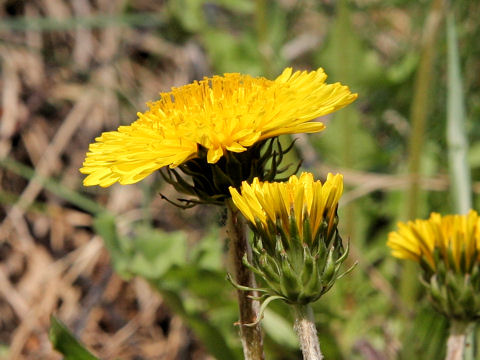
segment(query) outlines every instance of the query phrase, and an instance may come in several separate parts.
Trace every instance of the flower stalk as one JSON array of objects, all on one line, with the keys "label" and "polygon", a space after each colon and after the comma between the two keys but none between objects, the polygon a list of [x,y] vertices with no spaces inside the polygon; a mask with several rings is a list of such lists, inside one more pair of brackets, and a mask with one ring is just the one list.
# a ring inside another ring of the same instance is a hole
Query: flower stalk
[{"label": "flower stalk", "polygon": [[313,315],[313,311],[309,305],[295,305],[293,307],[295,314],[295,319],[294,328],[299,340],[304,360],[319,360],[323,359],[323,355],[322,355],[315,325]]},{"label": "flower stalk", "polygon": [[[229,256],[236,283],[251,288],[256,288],[256,282],[253,273],[242,263],[242,259],[245,255],[251,260],[251,249],[248,242],[246,234],[246,224],[241,214],[231,200],[226,201],[227,211],[227,219],[226,230],[230,241],[229,250]],[[250,298],[259,296],[256,291],[247,291],[237,290],[238,301],[239,305],[239,318],[241,340],[244,354],[245,360],[264,360],[263,345],[263,339],[260,324],[256,322],[259,312],[259,302]],[[246,324],[254,324],[250,326],[246,326]]]},{"label": "flower stalk", "polygon": [[470,336],[473,330],[472,324],[471,324],[455,320],[451,322],[450,333],[447,342],[447,352],[445,360],[473,360],[474,356],[469,356],[474,353],[469,348],[473,345],[469,342],[472,340],[472,336]]}]

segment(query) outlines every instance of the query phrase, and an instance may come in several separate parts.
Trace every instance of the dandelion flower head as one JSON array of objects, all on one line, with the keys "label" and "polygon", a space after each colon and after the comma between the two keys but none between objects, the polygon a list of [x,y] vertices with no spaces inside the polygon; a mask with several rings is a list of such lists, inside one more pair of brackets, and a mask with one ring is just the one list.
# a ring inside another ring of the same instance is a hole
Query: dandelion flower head
[{"label": "dandelion flower head", "polygon": [[168,166],[174,168],[199,156],[200,148],[206,149],[206,161],[213,165],[227,152],[239,153],[264,140],[284,134],[320,132],[325,128],[323,123],[311,120],[337,110],[353,102],[358,95],[350,92],[349,88],[338,83],[326,84],[326,75],[322,68],[315,71],[292,72],[290,67],[274,80],[231,73],[204,79],[160,94],[160,100],[148,104],[149,110],[138,114],[138,119],[129,126],[120,126],[117,131],[105,132],[92,144],[80,171],[88,175],[83,182],[85,186],[99,185],[105,188],[117,182],[124,184],[136,183],[160,168]]},{"label": "dandelion flower head", "polygon": [[398,258],[410,259],[425,265],[432,271],[437,271],[439,261],[444,263],[446,267],[460,273],[470,273],[474,265],[478,264],[480,257],[480,218],[475,210],[470,210],[467,215],[449,215],[443,216],[433,212],[428,220],[416,220],[398,224],[398,231],[389,233],[387,245],[392,249],[392,255]]}]

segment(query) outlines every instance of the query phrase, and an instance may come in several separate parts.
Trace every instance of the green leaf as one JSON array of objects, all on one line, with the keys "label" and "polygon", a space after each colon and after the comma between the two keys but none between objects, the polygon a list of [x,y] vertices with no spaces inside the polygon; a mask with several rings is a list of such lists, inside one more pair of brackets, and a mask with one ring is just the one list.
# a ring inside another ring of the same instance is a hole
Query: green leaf
[{"label": "green leaf", "polygon": [[59,320],[55,316],[51,316],[51,324],[49,332],[49,338],[53,345],[54,349],[63,354],[65,360],[98,360],[98,358],[94,356],[74,337],[66,326]]},{"label": "green leaf", "polygon": [[209,232],[192,250],[190,254],[191,263],[192,261],[195,265],[202,269],[217,270],[223,270],[223,265],[222,261],[223,255],[223,247],[222,243],[218,238],[219,229],[217,227],[213,227]]},{"label": "green leaf", "polygon": [[203,43],[213,63],[216,72],[220,73],[229,72],[237,72],[249,74],[256,77],[262,73],[261,59],[258,51],[255,36],[252,34],[243,34],[239,36],[234,36],[222,29],[210,29],[202,35]]},{"label": "green leaf", "polygon": [[470,166],[475,169],[476,168],[480,168],[480,143],[475,143],[477,144],[472,144],[469,150],[469,158],[468,156]]},{"label": "green leaf", "polygon": [[228,10],[237,12],[243,14],[249,14],[253,13],[255,7],[254,3],[250,1],[238,0],[217,0],[215,1],[209,1],[209,3],[215,3],[218,5],[223,7]]},{"label": "green leaf", "polygon": [[402,355],[399,359],[411,359],[418,358],[418,354],[421,352],[423,354],[422,358],[427,359],[440,359],[444,358],[445,346],[445,342],[447,334],[448,322],[446,318],[437,313],[429,306],[421,306],[419,303],[417,315],[408,329],[404,341],[405,344],[410,344],[410,346],[405,346]]},{"label": "green leaf", "polygon": [[129,278],[136,275],[149,279],[158,279],[165,275],[172,267],[177,265],[182,266],[186,263],[186,254],[187,246],[185,233],[181,232],[173,232],[169,233],[163,232],[147,227],[140,226],[135,229],[136,237],[131,239],[119,235],[116,226],[116,221],[113,215],[106,213],[102,213],[95,219],[94,224],[96,231],[104,240],[105,245],[109,251],[115,271],[125,278]]},{"label": "green leaf", "polygon": [[9,346],[2,344],[0,344],[0,359],[7,358],[8,358],[9,350],[10,349]]},{"label": "green leaf", "polygon": [[112,260],[113,267],[118,274],[124,278],[129,279],[132,275],[129,270],[133,250],[128,242],[119,236],[116,226],[116,221],[114,215],[107,213],[101,213],[94,219],[94,226],[96,233],[102,237],[105,245],[109,252]]},{"label": "green leaf", "polygon": [[203,8],[203,0],[179,0],[175,1],[168,1],[168,8],[171,14],[178,19],[182,26],[187,30],[193,32],[197,32],[203,29],[206,26],[204,13]]},{"label": "green leaf", "polygon": [[265,331],[276,343],[284,345],[291,348],[298,348],[298,341],[296,336],[293,330],[293,326],[289,321],[279,314],[267,308],[264,313],[264,318],[262,322],[262,326],[264,327]]},{"label": "green leaf", "polygon": [[137,229],[138,233],[132,244],[134,247],[134,252],[129,265],[129,270],[135,274],[150,279],[158,279],[162,277],[171,269],[175,266],[184,266],[186,262],[187,242],[185,233],[181,232],[173,232],[167,233],[144,227]]},{"label": "green leaf", "polygon": [[401,60],[390,67],[386,72],[387,79],[394,84],[401,84],[408,80],[412,75],[415,71],[418,65],[419,57],[418,53],[410,52],[405,55]]}]

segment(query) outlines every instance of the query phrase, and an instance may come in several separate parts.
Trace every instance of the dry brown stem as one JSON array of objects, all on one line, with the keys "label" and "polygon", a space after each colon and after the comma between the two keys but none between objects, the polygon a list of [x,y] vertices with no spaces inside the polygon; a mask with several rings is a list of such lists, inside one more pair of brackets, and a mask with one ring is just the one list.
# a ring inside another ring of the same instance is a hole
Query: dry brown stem
[{"label": "dry brown stem", "polygon": [[[246,225],[244,220],[239,211],[231,201],[227,201],[227,232],[229,239],[230,254],[229,255],[236,282],[240,285],[255,288],[256,284],[253,273],[243,265],[242,260],[245,254],[250,258],[251,256],[251,251],[246,234]],[[263,341],[261,329],[259,324],[252,326],[246,326],[244,325],[254,323],[257,319],[259,308],[259,302],[250,298],[249,296],[258,296],[256,292],[237,290],[238,302],[239,302],[240,328],[241,338],[244,354],[246,360],[259,360],[264,359],[263,348]]]}]

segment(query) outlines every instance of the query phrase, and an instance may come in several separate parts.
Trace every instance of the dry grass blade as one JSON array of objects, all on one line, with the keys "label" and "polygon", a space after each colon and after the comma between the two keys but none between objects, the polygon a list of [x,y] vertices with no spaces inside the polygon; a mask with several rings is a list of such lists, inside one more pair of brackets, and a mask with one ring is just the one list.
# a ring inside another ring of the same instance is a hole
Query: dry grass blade
[{"label": "dry grass blade", "polygon": [[6,157],[10,151],[11,147],[11,138],[14,133],[18,119],[19,113],[20,81],[15,63],[11,56],[6,53],[7,49],[1,49],[3,61],[2,68],[3,81],[2,92],[2,107],[3,113],[1,117],[0,130],[0,158]]}]

